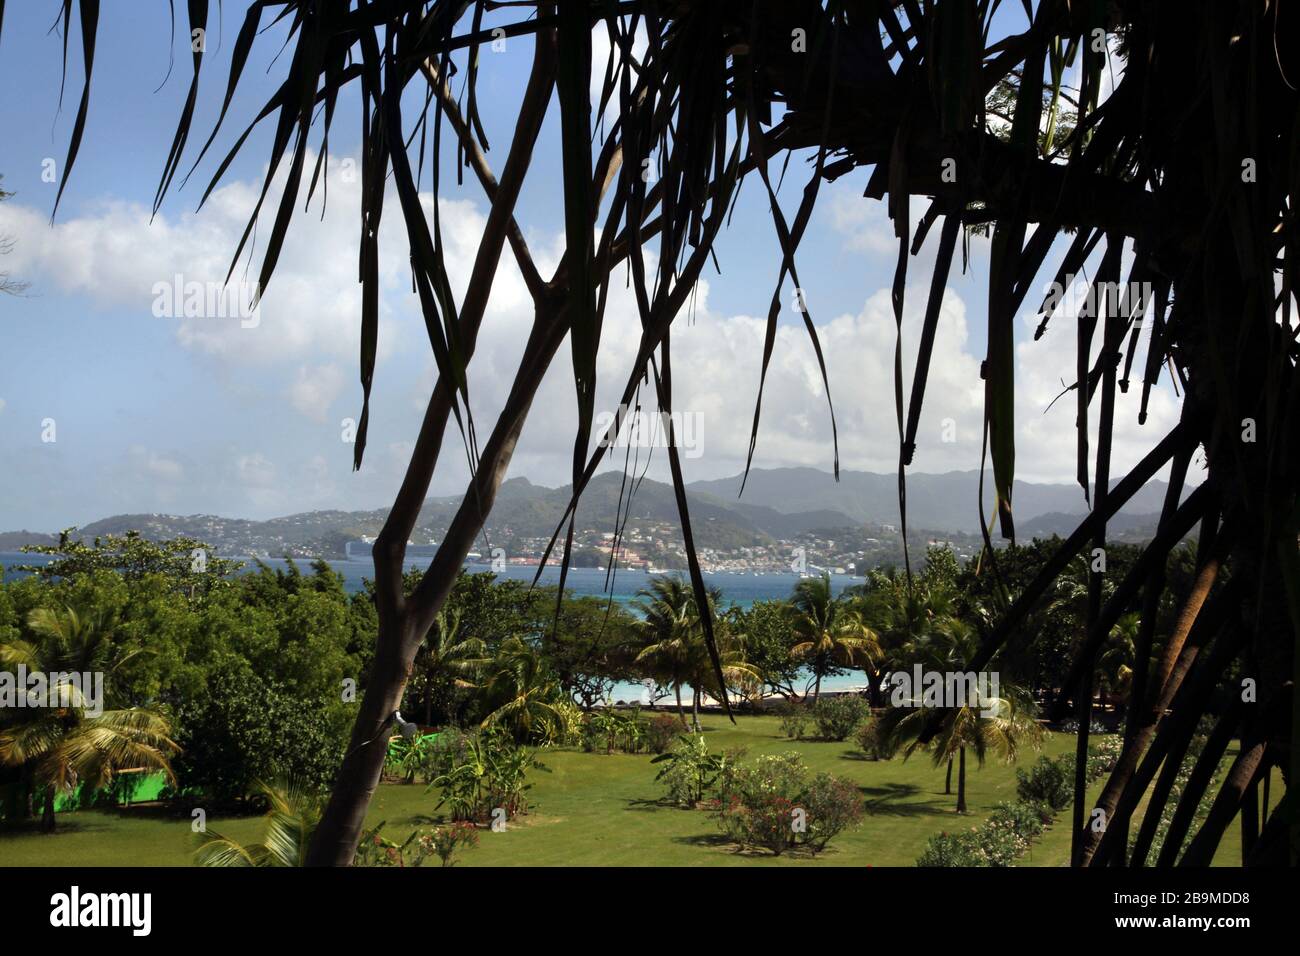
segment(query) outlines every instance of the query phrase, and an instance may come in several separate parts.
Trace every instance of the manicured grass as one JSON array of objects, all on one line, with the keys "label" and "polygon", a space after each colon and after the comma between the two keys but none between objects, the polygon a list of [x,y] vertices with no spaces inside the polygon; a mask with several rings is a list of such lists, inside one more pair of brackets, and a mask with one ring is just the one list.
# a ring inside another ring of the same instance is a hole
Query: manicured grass
[{"label": "manicured grass", "polygon": [[[725,841],[713,817],[705,812],[666,806],[649,756],[554,750],[541,755],[548,772],[533,773],[532,812],[512,822],[504,834],[480,830],[480,847],[463,852],[460,865],[507,866],[511,865],[840,866],[911,866],[933,833],[977,825],[997,802],[1015,799],[1015,768],[990,761],[982,770],[969,762],[967,781],[968,816],[955,814],[956,796],[943,794],[944,772],[921,753],[910,760],[869,761],[850,742],[790,741],[781,735],[776,717],[742,717],[734,728],[725,718],[709,715],[702,719],[710,750],[746,746],[749,756],[796,749],[813,771],[825,770],[852,780],[861,788],[869,810],[861,826],[838,837],[824,854],[811,858],[739,853]],[[171,817],[154,808],[140,807],[114,811],[84,811],[60,815],[58,834],[0,833],[0,865],[187,865],[195,843],[188,818]],[[437,821],[435,794],[418,785],[382,784],[370,809],[370,824],[385,821],[384,835],[402,840],[411,830]],[[1056,824],[1025,859],[1028,865],[1063,865],[1068,855],[1069,827]],[[210,819],[209,826],[239,841],[257,840],[262,826],[257,818]],[[1070,750],[1074,738],[1055,734],[1044,743],[1043,753],[1054,755]],[[1222,855],[1235,862],[1240,853],[1225,846]],[[1025,753],[1021,763],[1033,762],[1037,755]]]}]

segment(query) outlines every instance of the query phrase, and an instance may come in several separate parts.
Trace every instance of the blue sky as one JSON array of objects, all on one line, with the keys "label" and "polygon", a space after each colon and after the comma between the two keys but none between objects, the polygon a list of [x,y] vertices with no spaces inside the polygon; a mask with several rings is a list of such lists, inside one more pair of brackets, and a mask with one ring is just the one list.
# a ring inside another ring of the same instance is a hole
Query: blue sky
[{"label": "blue sky", "polygon": [[[216,163],[275,87],[278,26],[258,42],[217,145],[184,189],[173,192],[152,224],[148,212],[190,78],[189,48],[180,35],[168,80],[168,6],[160,0],[108,5],[102,16],[89,121],[77,165],[51,226],[56,185],[41,178],[47,159],[62,164],[81,86],[79,54],[72,56],[62,110],[58,109],[61,38],[51,30],[57,2],[8,4],[0,46],[0,174],[15,197],[0,207],[0,232],[16,242],[0,267],[31,284],[25,296],[0,298],[4,362],[0,382],[0,445],[4,450],[0,529],[54,530],[120,512],[208,513],[263,518],[305,509],[384,507],[394,494],[433,379],[433,365],[419,312],[404,276],[405,247],[395,202],[389,204],[382,244],[381,339],[366,467],[354,474],[342,420],[358,416],[356,240],[357,196],[347,174],[361,128],[355,96],[341,102],[330,142],[329,206],[298,214],[254,328],[233,319],[156,317],[153,287],[157,282],[222,281],[263,175],[270,142],[265,130],[253,135],[202,212],[194,209]],[[826,186],[798,260],[807,300],[828,355],[844,467],[891,471],[898,452],[892,393],[893,320],[888,297],[896,247],[882,205],[862,198],[868,170]],[[686,463],[687,480],[735,474],[743,464],[761,356],[762,323],[780,259],[761,183],[747,182],[734,221],[717,246],[723,274],[706,273],[693,322],[683,316],[674,335],[677,407],[696,418],[699,447]],[[976,239],[970,272],[950,281],[914,471],[942,471],[979,466],[981,389],[977,370],[984,351],[986,242]],[[1035,480],[1073,480],[1072,402],[1043,412],[1072,372],[1074,327],[1060,317],[1042,342],[1030,342],[1034,318],[1026,313],[1018,322],[1018,475]],[[813,355],[795,311],[786,309],[767,389],[756,466],[831,465],[830,429]],[[488,422],[504,398],[532,313],[507,253],[470,374],[475,415]],[[548,485],[567,481],[574,417],[566,347],[539,395],[511,472]],[[542,134],[517,215],[545,274],[558,262],[563,234],[558,141],[553,117]],[[531,42],[520,38],[483,57],[479,93],[497,170],[503,161],[531,58]],[[487,206],[470,174],[459,190],[448,167],[442,201],[455,283],[467,274]],[[212,24],[187,169],[217,114],[242,5],[229,3],[220,30]],[[599,408],[612,407],[634,350],[635,307],[616,286],[602,352]],[[1120,399],[1116,467],[1131,464],[1176,420],[1176,401],[1162,388],[1145,429],[1136,427],[1136,395]],[[936,236],[912,266],[904,350],[914,350]],[[431,493],[458,494],[466,478],[461,456],[451,447]],[[796,203],[807,173],[797,157],[780,193],[787,208]],[[1019,5],[1006,5],[1005,30],[1021,30]]]}]

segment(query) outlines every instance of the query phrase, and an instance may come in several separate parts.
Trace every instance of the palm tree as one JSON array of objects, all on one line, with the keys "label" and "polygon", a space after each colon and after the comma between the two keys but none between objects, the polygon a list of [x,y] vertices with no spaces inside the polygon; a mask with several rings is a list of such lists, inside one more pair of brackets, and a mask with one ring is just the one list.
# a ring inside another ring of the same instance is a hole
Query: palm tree
[{"label": "palm tree", "polygon": [[892,568],[885,572],[875,571],[869,575],[867,583],[845,594],[876,635],[881,651],[864,667],[874,706],[883,706],[882,681],[889,669],[902,663],[907,657],[911,648],[937,628],[944,628],[955,615],[955,595],[951,588],[921,576],[909,579]]},{"label": "palm tree", "polygon": [[823,675],[836,666],[869,666],[871,660],[881,655],[882,651],[877,634],[865,624],[860,612],[847,601],[838,601],[833,598],[829,573],[817,578],[807,578],[797,582],[790,600],[793,629],[798,640],[791,648],[791,656],[805,661],[815,676],[814,703],[818,702]]},{"label": "palm tree", "polygon": [[691,670],[691,631],[694,626],[694,596],[679,574],[653,577],[648,587],[638,592],[638,600],[633,604],[643,616],[642,632],[647,642],[635,659],[652,667],[660,683],[672,687],[675,695],[677,712],[683,727],[687,726],[681,698],[681,688]]},{"label": "palm tree", "polygon": [[1121,705],[1126,711],[1131,702],[1128,698],[1133,676],[1138,636],[1140,628],[1140,616],[1135,612],[1121,617],[1112,628],[1109,637],[1100,654],[1097,665],[1103,692],[1119,696],[1122,701]]},{"label": "palm tree", "polygon": [[692,687],[692,714],[690,729],[700,730],[699,709],[702,694],[708,693],[720,702],[726,699],[728,685],[752,686],[761,682],[761,674],[745,661],[743,651],[731,637],[729,629],[716,613],[722,595],[717,587],[707,589],[709,607],[718,628],[715,638],[724,686],[718,686],[714,664],[707,645],[694,594],[678,575],[653,579],[649,588],[641,591],[641,597],[649,599],[638,604],[644,615],[643,633],[650,641],[639,651],[636,660],[648,664],[658,672],[663,682],[674,686],[679,718],[686,727],[681,698],[681,685]]},{"label": "palm tree", "polygon": [[511,637],[503,643],[492,666],[492,673],[485,686],[485,698],[496,706],[481,723],[484,728],[500,724],[509,728],[518,739],[554,739],[565,723],[559,704],[563,697],[558,681],[534,649],[518,637]]},{"label": "palm tree", "polygon": [[65,607],[59,611],[40,607],[28,614],[27,627],[40,639],[35,643],[20,639],[0,644],[0,667],[25,667],[28,672],[45,674],[48,682],[47,699],[41,706],[13,710],[19,723],[0,732],[0,763],[22,768],[25,779],[42,790],[42,830],[48,832],[56,829],[55,800],[58,792],[73,793],[80,784],[92,791],[110,785],[115,774],[123,770],[145,769],[162,771],[174,782],[168,757],[180,749],[170,738],[170,721],[154,711],[140,708],[102,710],[104,701],[91,700],[79,682],[81,674],[109,676],[137,652],[125,652],[112,641],[112,620],[102,613]]},{"label": "palm tree", "polygon": [[[956,757],[958,769],[957,813],[967,813],[966,790],[966,753],[969,748],[982,768],[990,752],[1012,763],[1024,745],[1036,746],[1042,735],[1033,704],[1028,695],[1015,688],[1007,688],[1001,697],[980,697],[978,701],[944,711],[939,730],[928,744],[934,766],[951,765]],[[921,739],[933,714],[933,709],[919,705],[919,701],[909,706],[891,707],[880,719],[880,733],[894,744],[902,745],[905,759],[926,746]]]},{"label": "palm tree", "polygon": [[217,867],[295,867],[303,865],[308,847],[321,815],[321,801],[319,797],[292,784],[274,784],[258,783],[257,790],[269,803],[262,842],[244,845],[210,829],[206,831],[208,837],[195,852],[196,861],[200,866]]},{"label": "palm tree", "polygon": [[[880,719],[878,732],[895,746],[902,746],[905,760],[927,745],[935,767],[947,765],[949,783],[955,758],[958,770],[957,813],[966,813],[966,753],[969,748],[981,768],[990,752],[1012,763],[1023,746],[1037,746],[1043,737],[1031,696],[1022,688],[999,683],[1000,696],[986,695],[981,686],[972,698],[944,710],[924,705],[919,688],[913,688],[916,696],[899,706],[892,706]],[[978,649],[978,636],[972,627],[951,617],[909,646],[909,655],[927,671],[940,674],[966,672],[966,663]],[[928,742],[923,738],[937,712],[940,716],[938,730]]]},{"label": "palm tree", "polygon": [[474,686],[467,678],[475,674],[488,662],[485,642],[480,638],[460,635],[461,611],[444,609],[438,612],[416,657],[415,665],[423,683],[424,726],[431,726],[435,691],[441,684],[448,681],[454,686],[465,688]]}]

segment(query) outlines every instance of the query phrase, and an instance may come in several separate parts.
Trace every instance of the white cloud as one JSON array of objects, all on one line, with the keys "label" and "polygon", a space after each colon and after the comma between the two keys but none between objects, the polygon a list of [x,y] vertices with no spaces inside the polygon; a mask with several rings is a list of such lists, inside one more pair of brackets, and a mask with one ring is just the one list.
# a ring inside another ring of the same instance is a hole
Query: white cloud
[{"label": "white cloud", "polygon": [[234,461],[235,474],[239,482],[251,489],[260,489],[269,488],[275,484],[277,472],[276,467],[267,457],[260,453],[246,453],[238,456]]},{"label": "white cloud", "polygon": [[315,422],[323,423],[327,420],[330,407],[341,392],[345,382],[345,374],[338,365],[332,363],[316,366],[299,366],[295,379],[288,387],[288,396],[293,407]]}]

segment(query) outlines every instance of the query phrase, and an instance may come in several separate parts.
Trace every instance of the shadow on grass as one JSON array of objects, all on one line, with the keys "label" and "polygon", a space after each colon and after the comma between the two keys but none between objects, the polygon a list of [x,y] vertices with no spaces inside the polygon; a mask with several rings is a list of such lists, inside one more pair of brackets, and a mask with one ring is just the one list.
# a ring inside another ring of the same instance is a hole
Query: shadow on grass
[{"label": "shadow on grass", "polygon": [[934,799],[919,801],[912,799],[922,792],[919,786],[903,783],[858,788],[868,797],[865,808],[868,815],[882,815],[906,817],[939,816],[950,812],[950,804]]},{"label": "shadow on grass", "polygon": [[631,798],[626,801],[627,809],[638,811],[674,810],[686,812],[699,812],[699,808],[683,806],[665,797],[659,798]]},{"label": "shadow on grass", "polygon": [[[672,837],[672,842],[683,845],[701,847],[709,849],[726,850],[736,855],[748,858],[760,858],[775,859],[778,855],[765,848],[754,846],[747,846],[735,843],[729,836],[721,833],[709,834],[708,833]],[[788,847],[779,857],[791,859],[813,859],[818,854],[807,846]]]},{"label": "shadow on grass", "polygon": [[53,831],[41,831],[39,819],[28,821],[11,822],[0,826],[0,844],[7,840],[35,836],[57,837],[77,833],[93,833],[107,831],[112,829],[107,823],[86,822],[83,818],[74,822],[61,820]]}]

